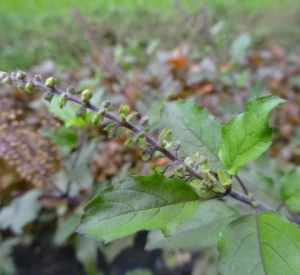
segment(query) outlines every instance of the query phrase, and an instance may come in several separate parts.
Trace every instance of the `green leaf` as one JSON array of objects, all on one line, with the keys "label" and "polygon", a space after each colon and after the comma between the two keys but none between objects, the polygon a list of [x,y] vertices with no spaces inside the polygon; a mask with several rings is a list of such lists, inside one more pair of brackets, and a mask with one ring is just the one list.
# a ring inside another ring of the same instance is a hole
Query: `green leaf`
[{"label": "green leaf", "polygon": [[206,154],[208,158],[210,168],[216,170],[223,167],[217,154],[220,147],[221,139],[221,122],[213,116],[205,109],[191,102],[185,102],[180,100],[175,102],[167,103],[163,106],[161,118],[164,124],[171,129],[174,139],[181,141],[181,148],[187,155],[191,155],[198,151],[201,154]]},{"label": "green leaf", "polygon": [[281,196],[282,200],[285,204],[292,212],[296,213],[300,213],[300,167],[298,167],[298,168],[287,174],[282,177],[281,184],[282,182],[281,191]]},{"label": "green leaf", "polygon": [[16,274],[15,266],[14,261],[12,255],[14,247],[20,243],[22,241],[18,238],[20,237],[7,238],[7,236],[4,240],[0,234],[0,244],[1,242],[0,249],[0,264],[1,262],[0,269],[0,273],[1,275],[10,274]]},{"label": "green leaf", "polygon": [[81,224],[76,231],[78,232],[97,239],[101,239],[107,242],[133,233],[140,230],[150,230],[159,229],[163,231],[165,235],[169,236],[175,233],[179,225],[184,221],[190,218],[197,209],[199,204],[199,196],[187,185],[181,180],[177,178],[170,179],[166,178],[161,175],[153,175],[151,176],[137,176],[119,181],[103,190],[86,206],[85,211],[82,217]]},{"label": "green leaf", "polygon": [[80,215],[76,214],[71,215],[60,224],[57,229],[54,236],[54,243],[57,245],[63,245],[70,236],[72,235],[79,224],[80,220]]},{"label": "green leaf", "polygon": [[28,191],[23,195],[16,198],[7,206],[2,208],[0,212],[0,229],[5,229],[10,228],[16,234],[22,234],[22,228],[27,224],[35,220],[38,214],[40,209],[40,205],[38,199],[40,195],[40,191],[36,189],[31,189],[33,190]]},{"label": "green leaf", "polygon": [[176,233],[167,239],[160,231],[153,231],[149,233],[146,249],[161,248],[166,248],[171,249],[175,248],[196,247],[204,247],[214,245],[216,244],[228,223],[239,216],[238,212],[224,202],[215,200],[211,201],[207,201],[201,202],[198,209],[191,219],[183,223]]},{"label": "green leaf", "polygon": [[271,143],[272,129],[268,123],[268,115],[275,107],[284,102],[285,100],[269,95],[267,96],[257,97],[250,100],[246,103],[246,112],[238,115],[234,115],[222,128],[222,145],[218,155],[230,174],[235,175],[240,167],[250,160],[257,158],[266,150],[267,150]]},{"label": "green leaf", "polygon": [[252,41],[251,37],[247,34],[241,34],[234,40],[231,46],[230,53],[232,60],[235,62],[239,61],[242,58],[246,55],[246,53],[252,42]]},{"label": "green leaf", "polygon": [[299,274],[300,250],[300,233],[296,224],[290,222],[276,212],[267,211],[263,212],[256,216],[252,215],[243,216],[230,223],[227,227],[221,239],[218,244],[219,255],[218,270],[222,275],[245,274],[259,275],[263,274],[270,275],[286,275]]},{"label": "green leaf", "polygon": [[[78,106],[74,104],[67,104],[65,108],[64,109],[60,109],[58,105],[59,104],[52,104],[48,102],[44,102],[45,105],[49,112],[53,113],[56,117],[60,119],[64,122],[66,127],[76,126],[81,127],[82,127],[86,124],[84,120],[82,118],[76,117],[76,112],[78,108]],[[89,111],[87,117],[90,117],[92,113],[90,112]]]},{"label": "green leaf", "polygon": [[93,240],[91,239],[83,238],[83,237],[79,235],[78,234],[76,239],[75,237],[74,244],[76,248],[76,257],[83,266],[87,275],[91,275],[100,274],[98,273],[97,262],[98,248],[99,244]]},{"label": "green leaf", "polygon": [[44,133],[43,134],[51,139],[56,145],[63,146],[67,146],[71,148],[75,148],[77,144],[77,135],[75,131],[69,128],[65,127],[60,127],[54,131],[48,130],[44,131]]}]

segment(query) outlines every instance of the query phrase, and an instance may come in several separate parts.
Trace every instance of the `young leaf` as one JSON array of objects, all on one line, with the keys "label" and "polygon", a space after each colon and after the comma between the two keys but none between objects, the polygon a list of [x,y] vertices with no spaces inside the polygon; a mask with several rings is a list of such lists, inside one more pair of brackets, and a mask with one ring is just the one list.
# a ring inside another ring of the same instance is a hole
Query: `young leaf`
[{"label": "young leaf", "polygon": [[243,114],[235,115],[222,127],[222,145],[218,155],[230,174],[235,175],[240,167],[247,162],[260,156],[271,144],[272,129],[268,123],[268,115],[275,107],[284,102],[285,100],[269,95],[267,96],[257,97],[250,100],[246,103],[246,110]]},{"label": "young leaf", "polygon": [[222,165],[217,154],[220,147],[221,139],[221,122],[214,117],[205,109],[191,102],[185,102],[181,100],[175,102],[167,103],[163,106],[161,117],[164,124],[172,130],[173,138],[181,141],[181,148],[187,155],[191,155],[196,152],[207,155],[209,163],[209,167],[215,170],[222,167]]},{"label": "young leaf", "polygon": [[149,233],[146,249],[161,248],[169,248],[167,249],[179,248],[204,247],[214,245],[216,244],[225,228],[231,221],[239,216],[239,213],[226,203],[215,200],[211,200],[207,201],[201,202],[198,209],[192,218],[182,224],[182,225],[174,235],[168,238],[164,237],[160,231],[153,231]]},{"label": "young leaf", "polygon": [[74,232],[80,221],[80,216],[76,213],[70,216],[60,224],[58,226],[55,233],[54,238],[54,243],[57,245],[63,245],[67,240]]},{"label": "young leaf", "polygon": [[248,49],[251,45],[252,41],[251,37],[247,34],[241,34],[234,40],[231,46],[230,53],[232,60],[235,62],[239,61],[240,59],[244,57]]},{"label": "young leaf", "polygon": [[31,189],[22,195],[14,199],[8,206],[1,208],[0,215],[0,229],[5,229],[9,228],[16,234],[21,234],[24,226],[29,223],[35,220],[37,217],[41,207],[39,203],[38,199],[41,193],[40,190],[35,189]]},{"label": "young leaf", "polygon": [[282,181],[281,192],[281,196],[282,200],[291,211],[295,213],[300,213],[300,167],[298,167],[298,168],[282,177],[281,183]]},{"label": "young leaf", "polygon": [[219,255],[218,270],[222,275],[243,274],[255,274],[280,275],[299,274],[300,250],[300,233],[296,224],[290,222],[278,213],[269,211],[263,212],[256,216],[252,215],[242,216],[228,225],[221,239],[218,244]]},{"label": "young leaf", "polygon": [[199,204],[199,196],[185,183],[181,180],[177,178],[168,179],[160,175],[153,175],[151,176],[137,176],[119,181],[103,190],[87,205],[77,232],[97,239],[101,239],[107,242],[133,233],[144,229],[148,230],[159,229],[167,236],[174,234],[180,224],[191,217],[197,209]]},{"label": "young leaf", "polygon": [[75,131],[69,128],[65,127],[60,127],[54,131],[49,130],[45,130],[43,134],[48,137],[56,144],[62,146],[67,146],[71,148],[72,148],[76,147],[77,143],[77,135]]},{"label": "young leaf", "polygon": [[51,104],[48,102],[46,102],[44,103],[49,112],[53,113],[55,116],[63,121],[64,121],[64,125],[67,127],[76,126],[82,127],[86,124],[85,123],[81,118],[76,117],[76,111],[78,107],[76,105],[72,104],[68,104],[64,109],[60,109],[58,105],[56,104]]}]

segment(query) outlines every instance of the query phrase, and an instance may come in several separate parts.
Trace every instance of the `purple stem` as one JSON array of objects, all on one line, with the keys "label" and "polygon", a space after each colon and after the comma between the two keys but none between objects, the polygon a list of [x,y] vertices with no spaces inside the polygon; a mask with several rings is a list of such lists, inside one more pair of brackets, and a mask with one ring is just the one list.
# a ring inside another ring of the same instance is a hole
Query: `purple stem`
[{"label": "purple stem", "polygon": [[[243,194],[232,189],[228,189],[224,194],[221,194],[221,196],[225,196],[229,194],[233,198],[244,203],[249,205],[262,211],[272,210],[270,207],[259,201],[254,200]],[[172,161],[177,161],[181,163],[183,161],[173,153],[165,148],[161,146],[149,135],[145,134],[146,141],[155,149],[153,150],[159,151],[167,157]],[[119,126],[124,127],[137,134],[143,131],[127,122],[121,122],[116,115],[106,110],[105,113],[105,117],[119,125]],[[75,103],[93,111],[98,113],[99,108],[89,102],[83,102],[77,97],[70,94],[66,93],[67,100]],[[39,82],[32,80],[34,86],[42,91],[46,92],[50,92],[54,94],[60,95],[65,93],[65,92],[55,87],[49,88]],[[198,179],[202,179],[202,177],[197,171],[190,167],[186,165],[186,172]],[[9,75],[14,82],[26,84],[28,80],[24,79],[21,80],[12,75]],[[294,218],[288,217],[289,220],[294,222],[300,224],[299,220]],[[245,193],[248,193],[246,188],[242,182],[242,187]],[[240,185],[242,181],[236,175],[236,179],[239,181]],[[0,72],[0,74],[6,72]]]}]

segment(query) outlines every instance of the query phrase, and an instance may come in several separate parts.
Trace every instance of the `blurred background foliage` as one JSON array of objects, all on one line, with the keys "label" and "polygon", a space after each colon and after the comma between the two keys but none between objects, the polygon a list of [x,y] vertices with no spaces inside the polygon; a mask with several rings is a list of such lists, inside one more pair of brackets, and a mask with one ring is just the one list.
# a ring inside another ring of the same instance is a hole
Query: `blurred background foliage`
[{"label": "blurred background foliage", "polygon": [[249,32],[254,38],[256,45],[267,45],[278,44],[290,46],[299,41],[300,34],[299,25],[299,0],[261,0],[217,0],[201,1],[197,0],[181,1],[179,9],[171,0],[160,1],[156,0],[147,1],[139,0],[113,0],[77,1],[57,0],[49,1],[43,0],[13,1],[3,0],[0,4],[0,26],[1,30],[0,39],[0,66],[4,69],[13,69],[20,67],[26,69],[44,59],[50,59],[55,60],[60,68],[66,68],[78,63],[82,56],[87,53],[89,48],[81,29],[80,31],[69,8],[72,4],[89,19],[96,36],[101,42],[111,44],[123,41],[129,37],[134,38],[146,44],[152,38],[160,39],[163,46],[170,47],[184,39],[198,43],[204,41],[202,37],[192,32],[188,23],[183,17],[185,12],[188,18],[192,16],[198,16],[201,3],[206,5],[209,17],[213,23],[224,20],[225,25],[220,34],[224,41],[224,46],[228,46],[237,33],[245,31]]}]

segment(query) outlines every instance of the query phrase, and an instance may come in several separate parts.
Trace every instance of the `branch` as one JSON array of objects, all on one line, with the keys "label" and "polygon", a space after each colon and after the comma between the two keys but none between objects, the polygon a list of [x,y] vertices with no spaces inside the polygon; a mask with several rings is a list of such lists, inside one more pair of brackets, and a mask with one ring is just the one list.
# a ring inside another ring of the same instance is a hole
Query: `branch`
[{"label": "branch", "polygon": [[[55,87],[49,88],[40,82],[33,80],[31,80],[35,88],[36,88],[44,92],[50,92],[54,94],[59,95],[66,94],[66,100],[74,103],[81,106],[85,107],[85,108],[97,113],[101,109],[89,102],[84,102],[77,97],[63,91]],[[157,141],[150,136],[145,134],[146,141],[152,146],[155,151],[159,151],[172,161],[177,161],[179,164],[184,162],[172,152],[163,147],[159,145]],[[121,127],[127,128],[127,129],[136,134],[143,133],[143,130],[127,122],[121,122],[116,115],[106,110],[104,116],[108,119],[114,122]],[[192,168],[187,166],[186,169],[187,172],[196,178],[202,179],[202,177],[197,171]],[[17,79],[15,75],[10,75],[10,77],[14,83],[22,84],[26,85],[28,81],[26,78],[21,79]],[[0,71],[0,74],[7,74],[7,73]]]},{"label": "branch", "polygon": [[[121,122],[117,116],[113,113],[105,110],[104,116],[115,123],[120,127],[123,127],[127,129],[136,134],[143,133],[147,142],[152,146],[154,150],[160,152],[172,161],[180,163],[184,165],[183,161],[175,154],[169,150],[159,145],[159,143],[146,133],[142,129],[131,124],[127,122]],[[101,109],[96,106],[88,102],[83,101],[77,97],[63,91],[53,86],[51,88],[47,87],[39,81],[34,79],[30,80],[33,85],[35,89],[38,89],[44,92],[59,95],[65,94],[65,99],[92,111],[97,113]],[[232,198],[249,205],[262,211],[271,210],[271,208],[263,203],[255,200],[247,196],[232,189],[227,189],[225,193],[220,193],[220,195],[213,198],[218,198],[226,196],[229,194]],[[26,79],[25,73],[22,78],[18,78],[14,72],[10,76],[5,72],[0,71],[0,78],[4,83],[9,84],[21,84],[25,85],[30,81]],[[186,172],[195,178],[203,179],[201,175],[198,171],[191,167],[185,165]],[[296,220],[293,217],[288,219],[300,225],[300,221]]]},{"label": "branch", "polygon": [[230,193],[230,196],[235,199],[240,201],[253,207],[255,207],[262,211],[273,210],[270,207],[259,201],[256,201],[243,194],[232,189]]}]

